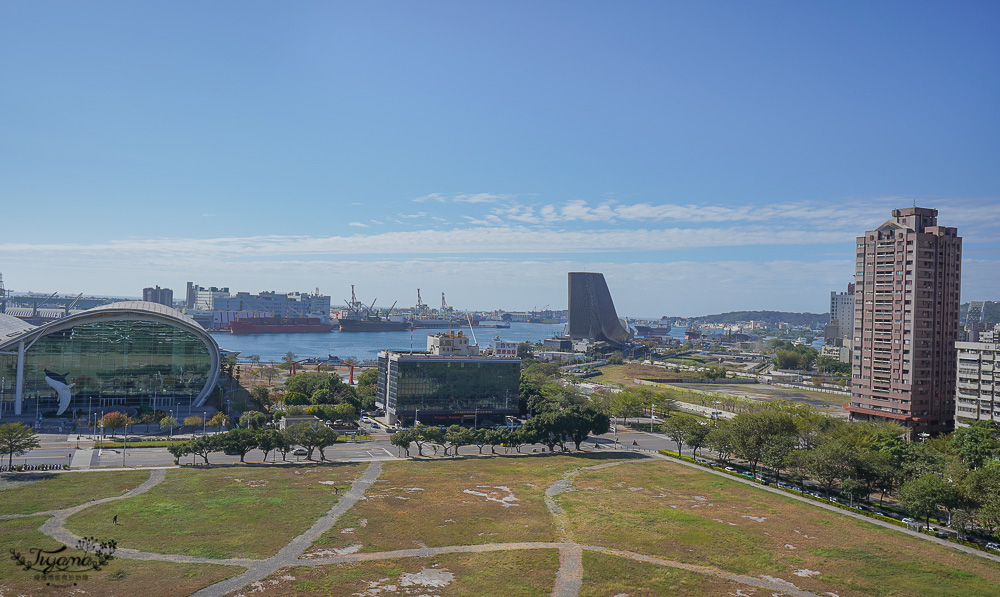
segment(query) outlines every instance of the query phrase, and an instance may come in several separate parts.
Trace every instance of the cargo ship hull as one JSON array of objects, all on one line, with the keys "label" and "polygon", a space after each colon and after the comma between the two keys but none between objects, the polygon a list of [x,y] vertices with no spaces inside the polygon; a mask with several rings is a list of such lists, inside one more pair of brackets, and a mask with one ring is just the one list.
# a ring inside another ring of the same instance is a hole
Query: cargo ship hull
[{"label": "cargo ship hull", "polygon": [[253,318],[237,320],[230,323],[230,333],[235,334],[274,334],[297,333],[327,333],[335,329],[334,325],[322,322],[319,318],[292,318],[269,317],[265,318]]}]

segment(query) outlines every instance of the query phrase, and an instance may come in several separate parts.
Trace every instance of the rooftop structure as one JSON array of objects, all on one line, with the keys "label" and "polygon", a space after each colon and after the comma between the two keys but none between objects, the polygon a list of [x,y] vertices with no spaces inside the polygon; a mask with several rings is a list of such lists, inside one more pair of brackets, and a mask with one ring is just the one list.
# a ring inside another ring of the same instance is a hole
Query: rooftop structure
[{"label": "rooftop structure", "polygon": [[428,334],[427,339],[427,350],[431,355],[440,356],[475,356],[479,355],[479,349],[477,345],[470,343],[471,338],[460,331],[456,332],[448,332]]}]

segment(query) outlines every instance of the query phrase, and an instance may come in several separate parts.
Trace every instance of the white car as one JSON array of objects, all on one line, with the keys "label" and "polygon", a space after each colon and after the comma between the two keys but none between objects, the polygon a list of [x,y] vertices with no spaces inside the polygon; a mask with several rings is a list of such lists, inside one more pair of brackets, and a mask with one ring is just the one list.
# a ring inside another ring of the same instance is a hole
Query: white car
[{"label": "white car", "polygon": [[308,454],[308,451],[304,448],[300,447],[293,450],[292,454],[298,456],[304,456]]}]

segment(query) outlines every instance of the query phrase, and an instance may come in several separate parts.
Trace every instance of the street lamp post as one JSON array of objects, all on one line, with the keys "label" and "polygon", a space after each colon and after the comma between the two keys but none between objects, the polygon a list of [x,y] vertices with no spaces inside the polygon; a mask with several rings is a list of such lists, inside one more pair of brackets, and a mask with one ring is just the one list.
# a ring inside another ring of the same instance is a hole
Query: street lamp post
[{"label": "street lamp post", "polygon": [[650,431],[652,434],[653,430],[653,422],[655,417],[654,414],[656,404],[654,402],[651,406],[651,410]]},{"label": "street lamp post", "polygon": [[173,417],[173,411],[172,409],[169,411],[170,415],[170,424],[168,428],[168,439],[172,439]]}]

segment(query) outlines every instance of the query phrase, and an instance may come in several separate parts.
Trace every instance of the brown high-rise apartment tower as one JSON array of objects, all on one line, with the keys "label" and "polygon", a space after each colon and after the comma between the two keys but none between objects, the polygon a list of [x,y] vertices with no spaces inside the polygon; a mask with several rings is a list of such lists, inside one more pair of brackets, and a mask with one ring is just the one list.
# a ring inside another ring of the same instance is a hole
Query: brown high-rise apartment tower
[{"label": "brown high-rise apartment tower", "polygon": [[958,338],[961,271],[961,241],[956,228],[938,226],[936,209],[913,207],[893,210],[891,220],[857,238],[852,393],[848,409],[852,420],[894,420],[918,433],[935,433],[952,429],[955,407],[956,357],[955,342]]}]

